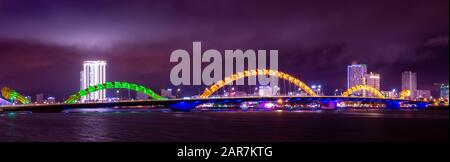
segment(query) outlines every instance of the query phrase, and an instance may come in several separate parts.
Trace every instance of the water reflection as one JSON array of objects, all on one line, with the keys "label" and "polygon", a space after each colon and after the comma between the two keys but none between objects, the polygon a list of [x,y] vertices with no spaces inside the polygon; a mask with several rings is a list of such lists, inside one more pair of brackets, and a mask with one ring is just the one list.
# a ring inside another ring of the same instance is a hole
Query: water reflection
[{"label": "water reflection", "polygon": [[225,142],[248,141],[260,142],[269,141],[336,141],[340,142],[351,141],[448,141],[448,111],[391,111],[369,110],[345,110],[338,111],[316,110],[280,111],[222,111],[176,112],[165,110],[136,109],[132,111],[125,109],[93,109],[85,110],[81,109],[64,113],[5,113],[0,115],[0,141],[158,141],[181,142],[210,141],[221,141]]},{"label": "water reflection", "polygon": [[[76,115],[75,119],[74,121],[75,125],[73,129],[73,133],[76,133],[75,137],[77,137],[76,141],[108,141],[112,140],[109,136],[111,130],[110,129],[110,125],[111,121],[110,114],[105,114],[105,115],[98,113],[88,112],[82,115]],[[69,114],[68,118],[72,117],[69,115],[74,115],[76,114]]]}]

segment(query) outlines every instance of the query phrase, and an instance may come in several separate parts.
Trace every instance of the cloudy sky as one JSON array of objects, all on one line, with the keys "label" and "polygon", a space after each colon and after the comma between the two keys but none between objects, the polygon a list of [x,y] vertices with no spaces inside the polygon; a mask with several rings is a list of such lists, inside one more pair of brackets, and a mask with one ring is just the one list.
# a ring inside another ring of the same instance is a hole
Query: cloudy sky
[{"label": "cloudy sky", "polygon": [[158,89],[171,86],[168,73],[175,64],[169,62],[170,53],[176,49],[191,50],[193,41],[201,41],[204,49],[279,49],[279,69],[298,77],[308,84],[323,84],[328,91],[346,86],[346,65],[355,62],[368,64],[369,71],[380,73],[382,77],[381,85],[382,89],[400,88],[400,73],[405,70],[417,71],[418,77],[419,89],[432,89],[434,83],[448,82],[449,74],[449,50],[448,45],[449,23],[449,0],[375,0],[371,1],[351,0],[308,1],[224,0],[162,0],[158,1],[88,0],[0,0],[0,86],[8,86],[29,95],[36,93],[43,92],[60,97],[66,96],[79,89],[79,73],[83,60],[98,59],[108,60],[107,75],[108,81],[121,80],[143,84],[153,89]]}]

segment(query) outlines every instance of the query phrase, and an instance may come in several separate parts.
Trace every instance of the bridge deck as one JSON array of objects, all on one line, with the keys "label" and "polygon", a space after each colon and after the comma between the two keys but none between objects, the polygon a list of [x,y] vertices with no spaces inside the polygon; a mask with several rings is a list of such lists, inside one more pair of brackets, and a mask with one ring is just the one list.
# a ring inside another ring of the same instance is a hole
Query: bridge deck
[{"label": "bridge deck", "polygon": [[416,102],[412,100],[400,99],[379,98],[361,97],[353,97],[331,96],[308,97],[290,96],[274,96],[268,97],[248,96],[246,97],[238,97],[202,98],[180,99],[151,100],[138,100],[130,101],[110,102],[88,103],[62,104],[38,104],[16,105],[0,106],[5,111],[32,111],[37,112],[41,111],[46,112],[56,112],[61,111],[65,109],[82,108],[116,107],[127,106],[146,106],[165,107],[169,107],[175,104],[189,104],[198,105],[203,103],[216,102],[231,102],[237,103],[249,101],[275,101],[281,99],[285,100],[289,102],[314,102],[321,101],[319,102],[338,101],[336,102],[345,101],[352,101],[359,102],[357,101],[368,102],[378,102],[385,103],[390,101],[411,103]]}]

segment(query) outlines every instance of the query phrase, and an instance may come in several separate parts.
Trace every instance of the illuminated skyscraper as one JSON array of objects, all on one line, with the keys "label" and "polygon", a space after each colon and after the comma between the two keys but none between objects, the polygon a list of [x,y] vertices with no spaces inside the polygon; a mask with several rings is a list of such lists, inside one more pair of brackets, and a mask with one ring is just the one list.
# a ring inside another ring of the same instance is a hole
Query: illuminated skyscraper
[{"label": "illuminated skyscraper", "polygon": [[417,74],[411,71],[406,71],[402,73],[402,90],[411,90],[412,94],[410,97],[411,98],[415,98],[415,92],[417,89]]},{"label": "illuminated skyscraper", "polygon": [[[363,64],[353,64],[347,66],[347,88],[351,88],[351,87],[363,84],[363,82],[364,78],[367,73],[367,65]],[[361,95],[363,93],[361,92],[356,92],[353,94],[357,95]]]},{"label": "illuminated skyscraper", "polygon": [[[100,60],[98,61],[84,61],[83,64],[83,71],[80,72],[81,76],[80,81],[81,81],[81,85],[80,89],[85,89],[89,87],[90,86],[94,86],[101,83],[105,83],[106,81],[106,61],[102,61]],[[106,98],[106,92],[105,90],[101,90],[89,94],[83,97],[82,97],[81,101],[83,102],[90,101],[98,101],[105,100]]]},{"label": "illuminated skyscraper", "polygon": [[442,84],[440,87],[440,97],[445,98],[449,98],[449,85],[447,84],[448,85]]},{"label": "illuminated skyscraper", "polygon": [[322,85],[311,85],[311,88],[314,92],[315,93],[318,95],[323,95],[323,89]]},{"label": "illuminated skyscraper", "polygon": [[402,90],[409,90],[413,91],[417,90],[417,74],[411,71],[406,71],[402,73]]},{"label": "illuminated skyscraper", "polygon": [[370,72],[370,73],[365,75],[366,83],[366,85],[370,86],[378,90],[380,90],[380,74]]},{"label": "illuminated skyscraper", "polygon": [[415,98],[430,98],[431,96],[431,91],[429,90],[418,90],[414,91],[414,94]]}]

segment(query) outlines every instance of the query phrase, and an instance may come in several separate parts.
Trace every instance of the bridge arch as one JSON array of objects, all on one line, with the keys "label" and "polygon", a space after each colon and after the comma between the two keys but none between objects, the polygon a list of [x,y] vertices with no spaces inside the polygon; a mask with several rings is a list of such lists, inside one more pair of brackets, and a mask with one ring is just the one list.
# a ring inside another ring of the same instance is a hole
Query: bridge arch
[{"label": "bridge arch", "polygon": [[313,90],[307,85],[298,79],[288,74],[274,70],[266,69],[256,69],[254,70],[248,70],[234,74],[228,77],[227,77],[223,80],[217,82],[213,85],[206,89],[200,96],[200,98],[206,98],[208,97],[221,88],[230,83],[239,79],[240,79],[253,76],[264,75],[275,76],[282,79],[286,80],[295,85],[306,92],[308,95],[313,96],[317,96]]},{"label": "bridge arch", "polygon": [[82,97],[94,92],[101,90],[108,89],[126,89],[136,91],[145,94],[153,99],[158,99],[156,100],[164,99],[166,99],[160,96],[150,89],[145,87],[145,86],[132,83],[125,82],[121,82],[115,81],[117,82],[108,82],[94,86],[89,86],[88,88],[81,90],[75,94],[71,95],[65,102],[66,103],[74,103]]},{"label": "bridge arch", "polygon": [[22,104],[27,104],[32,103],[22,95],[16,91],[12,89],[7,87],[3,87],[1,90],[2,95],[5,99],[10,100],[16,100],[20,102]]},{"label": "bridge arch", "polygon": [[367,85],[359,85],[352,87],[348,89],[344,92],[343,92],[342,96],[344,97],[348,97],[349,96],[353,93],[357,91],[364,90],[374,95],[375,97],[380,98],[385,98],[385,96],[378,90],[377,89]]}]

